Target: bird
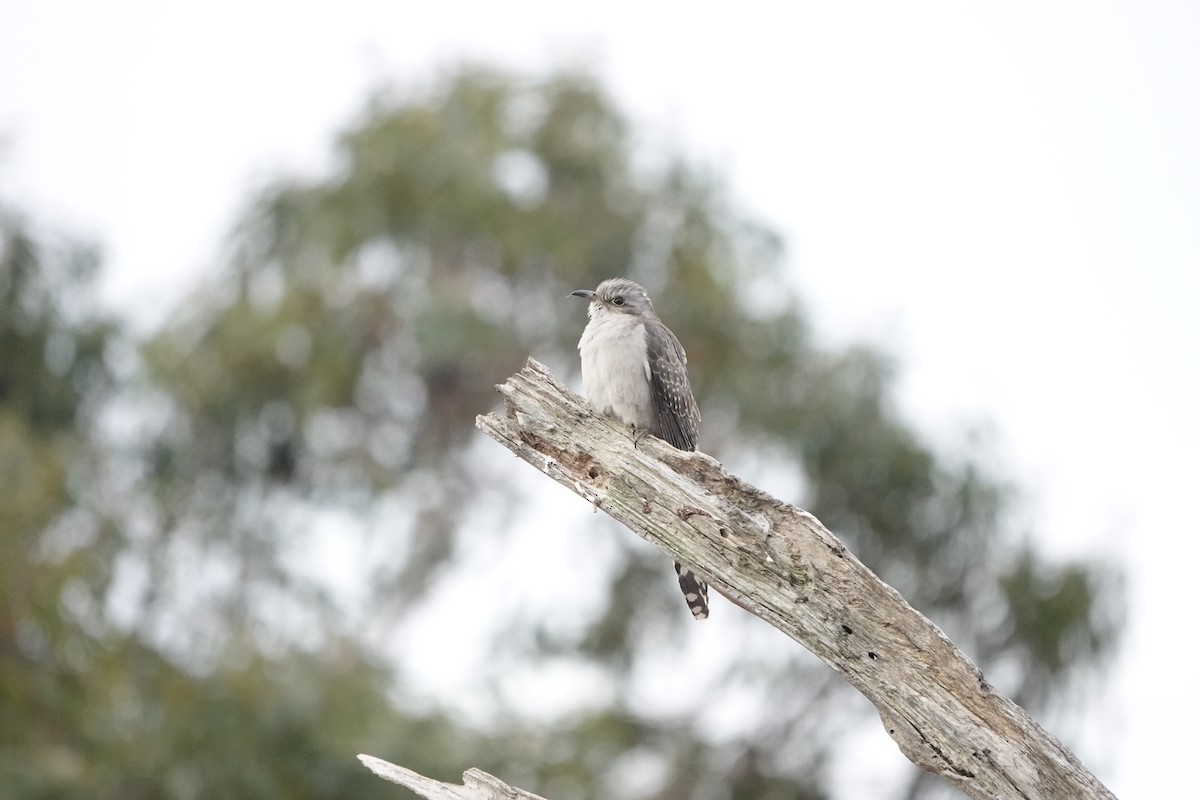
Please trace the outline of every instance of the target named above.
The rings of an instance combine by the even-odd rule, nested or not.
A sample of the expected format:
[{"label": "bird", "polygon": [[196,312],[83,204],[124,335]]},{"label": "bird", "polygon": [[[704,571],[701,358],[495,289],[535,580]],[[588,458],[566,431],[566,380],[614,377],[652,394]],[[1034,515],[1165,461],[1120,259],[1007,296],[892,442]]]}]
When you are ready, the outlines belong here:
[{"label": "bird", "polygon": [[[647,432],[684,451],[695,451],[701,415],[689,383],[686,354],[676,335],[657,317],[647,291],[639,284],[626,278],[609,278],[593,290],[575,290],[570,295],[587,299],[589,320],[579,341],[584,395],[595,410],[614,417],[638,431]],[[676,561],[675,568],[686,603],[695,620],[708,618],[708,587],[691,568]]]}]

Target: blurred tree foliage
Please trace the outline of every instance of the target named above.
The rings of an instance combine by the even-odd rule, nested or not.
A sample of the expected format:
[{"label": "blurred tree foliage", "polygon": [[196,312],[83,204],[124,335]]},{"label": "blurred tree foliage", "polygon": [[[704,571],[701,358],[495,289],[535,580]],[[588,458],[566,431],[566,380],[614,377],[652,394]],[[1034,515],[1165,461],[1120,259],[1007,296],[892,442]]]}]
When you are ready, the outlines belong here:
[{"label": "blurred tree foliage", "polygon": [[[642,144],[591,77],[568,71],[531,81],[484,68],[460,68],[420,92],[378,94],[341,139],[329,174],[270,185],[245,210],[218,277],[192,294],[160,330],[135,347],[86,303],[94,258],[84,250],[40,244],[18,216],[5,214],[0,259],[0,592],[0,783],[22,797],[395,797],[352,759],[368,750],[445,779],[475,765],[556,800],[833,797],[825,769],[841,735],[860,722],[839,679],[796,646],[744,647],[690,621],[666,560],[627,535],[599,542],[592,561],[561,564],[604,601],[573,626],[497,617],[489,643],[496,674],[479,676],[480,687],[554,660],[598,667],[613,692],[535,721],[495,692],[490,709],[466,720],[450,707],[419,710],[404,695],[403,665],[389,662],[366,631],[402,622],[466,561],[464,533],[480,528],[503,543],[537,502],[504,455],[479,444],[473,416],[496,405],[494,388],[532,353],[569,374],[584,312],[564,295],[618,273],[643,281],[686,347],[704,418],[701,447],[754,476],[793,476],[795,496],[964,648],[1004,692],[1037,711],[1095,672],[1113,650],[1120,625],[1119,576],[1093,563],[1051,563],[1007,529],[1010,492],[970,458],[938,455],[891,409],[889,359],[866,346],[834,351],[816,347],[780,262],[776,237],[737,214],[712,176]],[[381,557],[361,563],[367,618],[349,611],[305,554],[303,530],[334,511],[352,520]],[[641,703],[648,674],[697,641],[714,670],[694,677],[697,708],[681,716]],[[734,703],[750,721],[731,736],[705,723],[705,707]],[[943,789],[915,774],[904,793],[929,797]],[[679,660],[676,683],[694,679]],[[535,570],[506,580],[538,581]]]}]

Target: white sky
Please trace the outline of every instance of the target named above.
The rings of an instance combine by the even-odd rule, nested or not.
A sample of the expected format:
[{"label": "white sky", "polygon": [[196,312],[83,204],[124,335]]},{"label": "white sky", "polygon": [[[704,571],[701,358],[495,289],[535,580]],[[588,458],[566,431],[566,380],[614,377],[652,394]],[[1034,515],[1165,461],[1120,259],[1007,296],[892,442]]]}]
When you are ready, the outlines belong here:
[{"label": "white sky", "polygon": [[505,3],[303,2],[0,0],[0,196],[35,211],[42,222],[93,236],[107,253],[104,297],[148,326],[210,265],[247,189],[279,170],[317,172],[326,161],[332,134],[350,122],[370,88],[384,79],[415,83],[461,56],[536,69],[568,60],[591,62],[642,128],[724,171],[740,203],[785,235],[789,262],[824,335],[836,343],[862,337],[886,345],[901,359],[903,409],[939,442],[954,443],[971,423],[990,424],[1004,465],[1026,491],[1029,524],[1053,554],[1110,554],[1130,569],[1131,626],[1111,696],[1101,697],[1099,751],[1112,763],[1090,764],[1119,796],[1172,797],[1182,782],[1176,767],[1190,763],[1200,709],[1189,645],[1199,547],[1194,512],[1200,430],[1200,7],[1195,2],[793,3],[612,2],[589,14],[573,4],[516,0]]}]

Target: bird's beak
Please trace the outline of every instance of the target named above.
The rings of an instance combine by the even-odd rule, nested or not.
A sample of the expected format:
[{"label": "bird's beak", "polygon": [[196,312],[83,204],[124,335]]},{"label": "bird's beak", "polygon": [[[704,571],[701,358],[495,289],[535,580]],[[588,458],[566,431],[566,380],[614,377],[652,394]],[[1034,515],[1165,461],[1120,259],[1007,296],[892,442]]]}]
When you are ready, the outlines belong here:
[{"label": "bird's beak", "polygon": [[570,296],[574,296],[584,298],[590,300],[594,299],[596,295],[595,291],[584,289],[582,290],[578,290],[571,292]]}]

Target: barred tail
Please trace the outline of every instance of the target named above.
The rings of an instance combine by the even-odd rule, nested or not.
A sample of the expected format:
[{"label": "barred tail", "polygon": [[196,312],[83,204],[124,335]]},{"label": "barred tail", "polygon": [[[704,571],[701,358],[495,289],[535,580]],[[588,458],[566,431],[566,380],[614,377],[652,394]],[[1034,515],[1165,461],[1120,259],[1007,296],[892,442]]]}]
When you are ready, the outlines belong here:
[{"label": "barred tail", "polygon": [[675,566],[680,586],[689,609],[696,620],[702,620],[707,618],[709,613],[708,602],[708,589],[707,584],[700,580],[690,568],[676,562]]}]

